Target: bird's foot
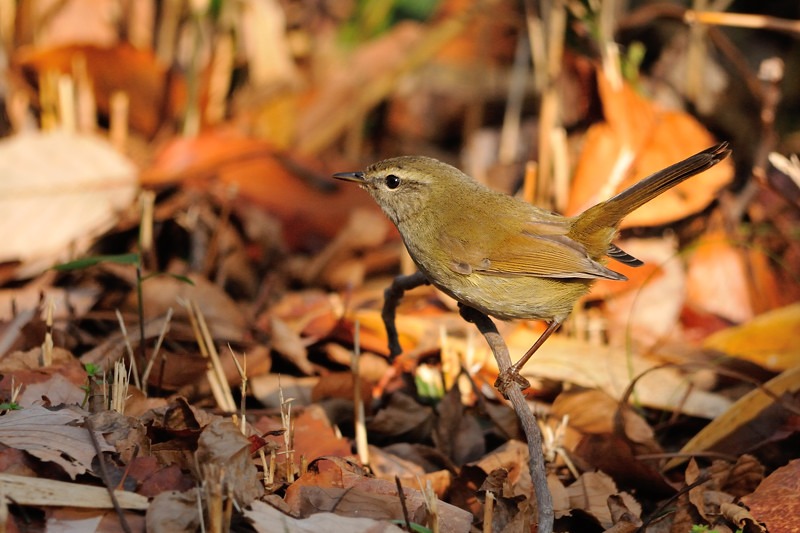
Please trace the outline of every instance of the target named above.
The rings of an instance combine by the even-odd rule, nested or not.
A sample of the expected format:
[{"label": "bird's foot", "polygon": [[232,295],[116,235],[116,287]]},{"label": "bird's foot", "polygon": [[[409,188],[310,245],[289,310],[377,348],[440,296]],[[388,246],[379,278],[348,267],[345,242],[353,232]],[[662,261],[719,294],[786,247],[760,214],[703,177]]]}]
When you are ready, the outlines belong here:
[{"label": "bird's foot", "polygon": [[512,387],[516,386],[523,390],[530,387],[530,382],[520,374],[518,369],[513,365],[501,373],[500,373],[494,384],[495,388],[497,388],[506,399],[508,399],[507,391]]}]

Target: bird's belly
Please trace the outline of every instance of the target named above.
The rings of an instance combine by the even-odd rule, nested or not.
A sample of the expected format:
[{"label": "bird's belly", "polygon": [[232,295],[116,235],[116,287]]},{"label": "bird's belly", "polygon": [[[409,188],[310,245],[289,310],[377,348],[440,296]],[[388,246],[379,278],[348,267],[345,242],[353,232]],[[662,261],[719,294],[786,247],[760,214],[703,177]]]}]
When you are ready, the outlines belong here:
[{"label": "bird's belly", "polygon": [[433,284],[441,290],[460,302],[501,320],[524,319],[536,319],[549,321],[555,318],[564,318],[571,312],[575,302],[590,289],[592,279],[563,279],[526,276],[511,276],[489,275],[477,273],[462,275],[451,272],[447,277],[428,275]]}]

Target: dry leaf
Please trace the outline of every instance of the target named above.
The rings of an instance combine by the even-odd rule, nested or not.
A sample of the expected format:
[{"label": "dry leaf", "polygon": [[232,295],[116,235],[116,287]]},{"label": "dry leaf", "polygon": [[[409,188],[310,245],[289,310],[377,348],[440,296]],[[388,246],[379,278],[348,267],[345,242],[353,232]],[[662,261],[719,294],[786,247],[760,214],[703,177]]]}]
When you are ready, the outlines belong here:
[{"label": "dry leaf", "polygon": [[[212,337],[217,341],[231,340],[238,341],[244,338],[246,321],[242,307],[238,304],[221,288],[202,276],[191,273],[188,277],[192,283],[169,276],[157,276],[149,279],[142,283],[143,301],[147,303],[144,307],[145,319],[152,319],[166,315],[169,308],[173,308],[174,312],[173,321],[188,321],[188,312],[182,302],[192,301],[197,304],[205,319]],[[132,309],[137,309],[136,291],[132,291],[126,304]]]},{"label": "dry leaf", "polygon": [[[524,366],[522,373],[534,381],[543,377],[554,380],[572,383],[588,388],[599,388],[616,399],[621,397],[633,378],[646,370],[661,365],[660,361],[646,357],[637,351],[632,352],[622,347],[601,346],[560,335],[552,336],[537,352],[535,365]],[[674,368],[662,368],[646,375],[637,382],[635,397],[638,403],[667,411],[677,410],[684,413],[712,419],[720,415],[731,405],[731,401],[718,394],[701,390],[689,384],[684,376]],[[506,337],[513,361],[526,351],[538,337],[528,329],[518,327]],[[476,350],[489,349],[479,345]],[[491,359],[488,364],[497,366]]]},{"label": "dry leaf", "polygon": [[347,531],[353,533],[402,533],[402,529],[388,522],[364,518],[342,516],[327,512],[316,513],[307,518],[299,519],[283,513],[270,505],[260,501],[256,501],[244,513],[254,529],[259,533],[272,533],[277,530],[298,533],[318,533],[322,531]]},{"label": "dry leaf", "polygon": [[185,88],[182,78],[176,74],[168,75],[168,68],[159,61],[151,49],[139,49],[126,42],[120,42],[108,47],[82,44],[31,49],[17,52],[13,58],[13,67],[34,81],[47,72],[72,73],[76,58],[84,57],[99,112],[108,115],[113,94],[119,91],[125,92],[129,99],[129,119],[131,126],[149,137],[155,134],[165,116],[174,117],[183,108],[185,100]]},{"label": "dry leaf", "polygon": [[[35,478],[5,474],[0,474],[0,485],[5,496],[17,504],[35,506],[66,506],[86,508],[107,509],[113,508],[113,504],[106,488],[41,478]],[[122,508],[142,510],[149,508],[147,498],[131,492],[115,490],[116,498]]]},{"label": "dry leaf", "polygon": [[114,0],[77,0],[62,4],[55,8],[52,2],[44,2],[32,4],[28,9],[30,17],[40,25],[36,28],[36,43],[40,46],[50,46],[62,44],[71,44],[77,42],[108,46],[113,44],[119,39],[118,34],[119,29],[116,24],[119,7]]},{"label": "dry leaf", "polygon": [[194,533],[199,529],[202,519],[198,512],[198,507],[197,503],[199,499],[196,487],[184,492],[172,491],[163,492],[154,497],[147,511],[146,518],[147,531],[153,533]]},{"label": "dry leaf", "polygon": [[747,527],[747,531],[755,531],[759,533],[767,533],[767,529],[760,524],[758,522],[752,515],[750,511],[742,506],[731,503],[725,503],[720,506],[720,513],[727,519],[738,527],[743,530]]},{"label": "dry leaf", "polygon": [[[610,298],[605,301],[610,343],[622,346],[634,341],[641,351],[645,351],[675,331],[684,304],[686,285],[685,267],[677,255],[677,243],[675,239],[664,238],[646,240],[632,239],[625,242],[623,248],[627,252],[651,265],[658,266],[657,274],[644,280],[640,286]],[[631,283],[620,284],[624,287]]]},{"label": "dry leaf", "polygon": [[703,519],[709,523],[714,523],[714,519],[719,513],[720,505],[733,502],[734,497],[722,490],[721,478],[727,477],[727,472],[730,468],[730,464],[720,461],[716,461],[709,468],[700,470],[694,458],[689,461],[685,474],[687,486],[697,482],[704,472],[709,478],[706,482],[698,484],[689,490],[689,500]]},{"label": "dry leaf", "polygon": [[624,492],[619,493],[613,479],[601,472],[586,472],[566,489],[570,499],[570,508],[575,509],[582,509],[596,518],[604,528],[610,528],[613,524],[611,513],[608,507],[608,498],[614,495],[620,495],[623,499],[625,506],[637,515],[641,515],[641,507],[632,496]]},{"label": "dry leaf", "polygon": [[748,286],[747,267],[743,260],[741,250],[731,245],[721,234],[705,234],[693,250],[688,262],[687,283],[687,305],[717,315],[735,323],[740,323],[752,318],[753,314]]},{"label": "dry leaf", "polygon": [[[569,426],[581,432],[599,434],[615,432],[618,412],[620,407],[619,402],[600,390],[584,390],[578,389],[559,393],[552,405],[552,415],[558,418],[569,415]],[[642,417],[630,409],[624,409],[621,414],[623,425],[624,436],[635,443],[646,444],[652,451],[661,450],[656,442],[653,430]]]},{"label": "dry leaf", "polygon": [[32,270],[48,268],[58,260],[64,260],[87,249],[93,237],[108,229],[116,220],[117,213],[131,204],[136,191],[136,170],[131,163],[100,138],[54,132],[43,134],[27,134],[3,139],[0,143],[0,209],[3,214],[0,224],[0,234],[5,235],[0,248],[0,261],[24,261]]},{"label": "dry leaf", "polygon": [[580,457],[588,464],[612,478],[616,484],[624,489],[634,491],[638,494],[654,496],[658,499],[673,496],[676,491],[660,474],[655,468],[637,459],[632,447],[626,440],[612,434],[588,434],[582,439],[574,451],[576,455]]},{"label": "dry leaf", "polygon": [[707,337],[704,343],[704,349],[717,350],[731,356],[751,361],[769,370],[776,371],[783,371],[800,365],[800,343],[797,336],[800,331],[800,303],[762,313],[745,324],[720,331]]},{"label": "dry leaf", "polygon": [[467,412],[461,400],[461,394],[458,387],[452,387],[439,402],[436,407],[436,416],[432,436],[435,446],[459,465],[476,460],[485,454],[486,448],[483,429],[480,422],[474,414]]},{"label": "dry leaf", "polygon": [[[245,506],[263,494],[264,488],[260,480],[255,466],[250,459],[250,443],[236,426],[228,419],[217,418],[205,427],[199,437],[196,454],[197,461],[201,469],[208,465],[216,465],[222,473],[223,478],[232,488],[237,504]],[[198,473],[197,479],[205,479],[203,473]]]},{"label": "dry leaf", "polygon": [[[714,138],[695,118],[683,112],[663,110],[637,93],[631,86],[624,82],[620,88],[615,88],[602,73],[597,72],[598,88],[607,122],[594,125],[589,129],[573,180],[573,186],[566,214],[574,215],[607,198],[658,170],[662,169],[714,144]],[[683,218],[704,208],[715,198],[718,191],[733,179],[733,164],[726,160],[706,172],[668,191],[625,218],[621,227],[650,226],[661,225]]]},{"label": "dry leaf", "polygon": [[85,391],[80,387],[68,379],[61,373],[55,373],[48,380],[38,383],[28,384],[16,402],[22,407],[31,407],[37,404],[42,404],[44,396],[46,397],[50,405],[56,406],[61,405],[79,405],[85,400]]},{"label": "dry leaf", "polygon": [[800,492],[800,460],[794,459],[784,466],[777,469],[771,474],[767,476],[753,493],[742,498],[741,502],[750,509],[750,514],[757,520],[765,525],[767,530],[774,532],[786,531],[787,532],[800,530],[800,500],[797,496]]},{"label": "dry leaf", "polygon": [[[83,422],[85,415],[77,409],[63,409],[52,411],[40,406],[34,406],[27,409],[9,412],[0,418],[0,442],[7,446],[23,450],[42,460],[57,463],[73,480],[79,475],[92,470],[91,465],[96,453],[87,429],[72,424]],[[114,451],[113,447],[106,443],[100,433],[97,437],[101,451]]]},{"label": "dry leaf", "polygon": [[[737,400],[725,413],[713,418],[711,422],[689,440],[680,451],[683,456],[714,449],[719,449],[721,445],[726,444],[728,453],[737,454],[749,449],[766,435],[774,433],[774,427],[759,432],[747,431],[747,426],[758,421],[760,415],[775,404],[775,400],[760,389],[755,389]],[[782,373],[763,385],[763,387],[779,398],[785,393],[796,394],[800,389],[800,366],[796,366]],[[677,458],[668,462],[664,469],[666,471],[684,461]],[[769,417],[768,424],[779,424],[780,420]],[[737,432],[740,439],[731,443],[730,437]]]},{"label": "dry leaf", "polygon": [[[286,490],[286,501],[295,516],[305,517],[320,512],[334,511],[337,515],[367,517],[378,519],[402,519],[403,515],[395,482],[366,478],[362,469],[338,458],[328,458],[316,461],[309,466],[309,470]],[[441,532],[458,532],[468,530],[473,516],[468,512],[441,501],[437,502],[439,524]],[[407,509],[413,521],[424,522],[427,505],[421,491],[405,488],[404,493]]]}]

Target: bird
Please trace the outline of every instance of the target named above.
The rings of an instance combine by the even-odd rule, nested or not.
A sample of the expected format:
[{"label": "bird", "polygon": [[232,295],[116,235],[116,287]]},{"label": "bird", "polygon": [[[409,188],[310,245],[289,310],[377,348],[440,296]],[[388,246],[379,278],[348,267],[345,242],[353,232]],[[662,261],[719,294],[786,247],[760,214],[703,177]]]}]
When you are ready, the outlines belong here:
[{"label": "bird", "polygon": [[589,208],[577,215],[569,217],[540,208],[521,199],[490,189],[449,164],[424,156],[401,156],[376,162],[363,171],[335,173],[334,178],[356,183],[370,194],[397,229],[413,261],[426,280],[461,304],[501,320],[545,320],[547,328],[525,354],[501,377],[518,381],[519,371],[546,340],[568,317],[577,301],[600,279],[627,280],[626,276],[606,266],[609,258],[633,266],[644,264],[614,244],[622,219],[631,212],[679,183],[714,166],[727,157],[731,151],[727,142],[722,142],[652,174],[612,197]]}]

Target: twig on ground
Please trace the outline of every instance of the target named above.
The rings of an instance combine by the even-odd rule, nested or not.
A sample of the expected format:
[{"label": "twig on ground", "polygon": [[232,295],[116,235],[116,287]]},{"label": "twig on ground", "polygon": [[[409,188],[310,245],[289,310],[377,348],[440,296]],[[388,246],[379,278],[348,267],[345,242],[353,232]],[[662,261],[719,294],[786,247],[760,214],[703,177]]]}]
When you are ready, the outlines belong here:
[{"label": "twig on ground", "polygon": [[97,455],[100,472],[100,476],[107,490],[115,511],[119,518],[121,527],[125,533],[131,533],[131,529],[127,521],[123,511],[117,499],[109,477],[104,457],[95,433],[94,426],[90,418],[85,418],[85,426],[89,434],[93,446]]},{"label": "twig on ground", "polygon": [[[551,533],[553,530],[554,514],[552,498],[547,483],[545,465],[542,450],[542,436],[535,417],[527,404],[520,388],[516,386],[510,386],[500,392],[510,401],[521,423],[527,439],[529,454],[529,468],[533,484],[538,509],[538,533]],[[484,336],[492,351],[498,363],[500,374],[509,369],[512,365],[507,346],[490,318],[483,313],[467,306],[460,305],[460,314],[467,321],[473,323]]]}]

